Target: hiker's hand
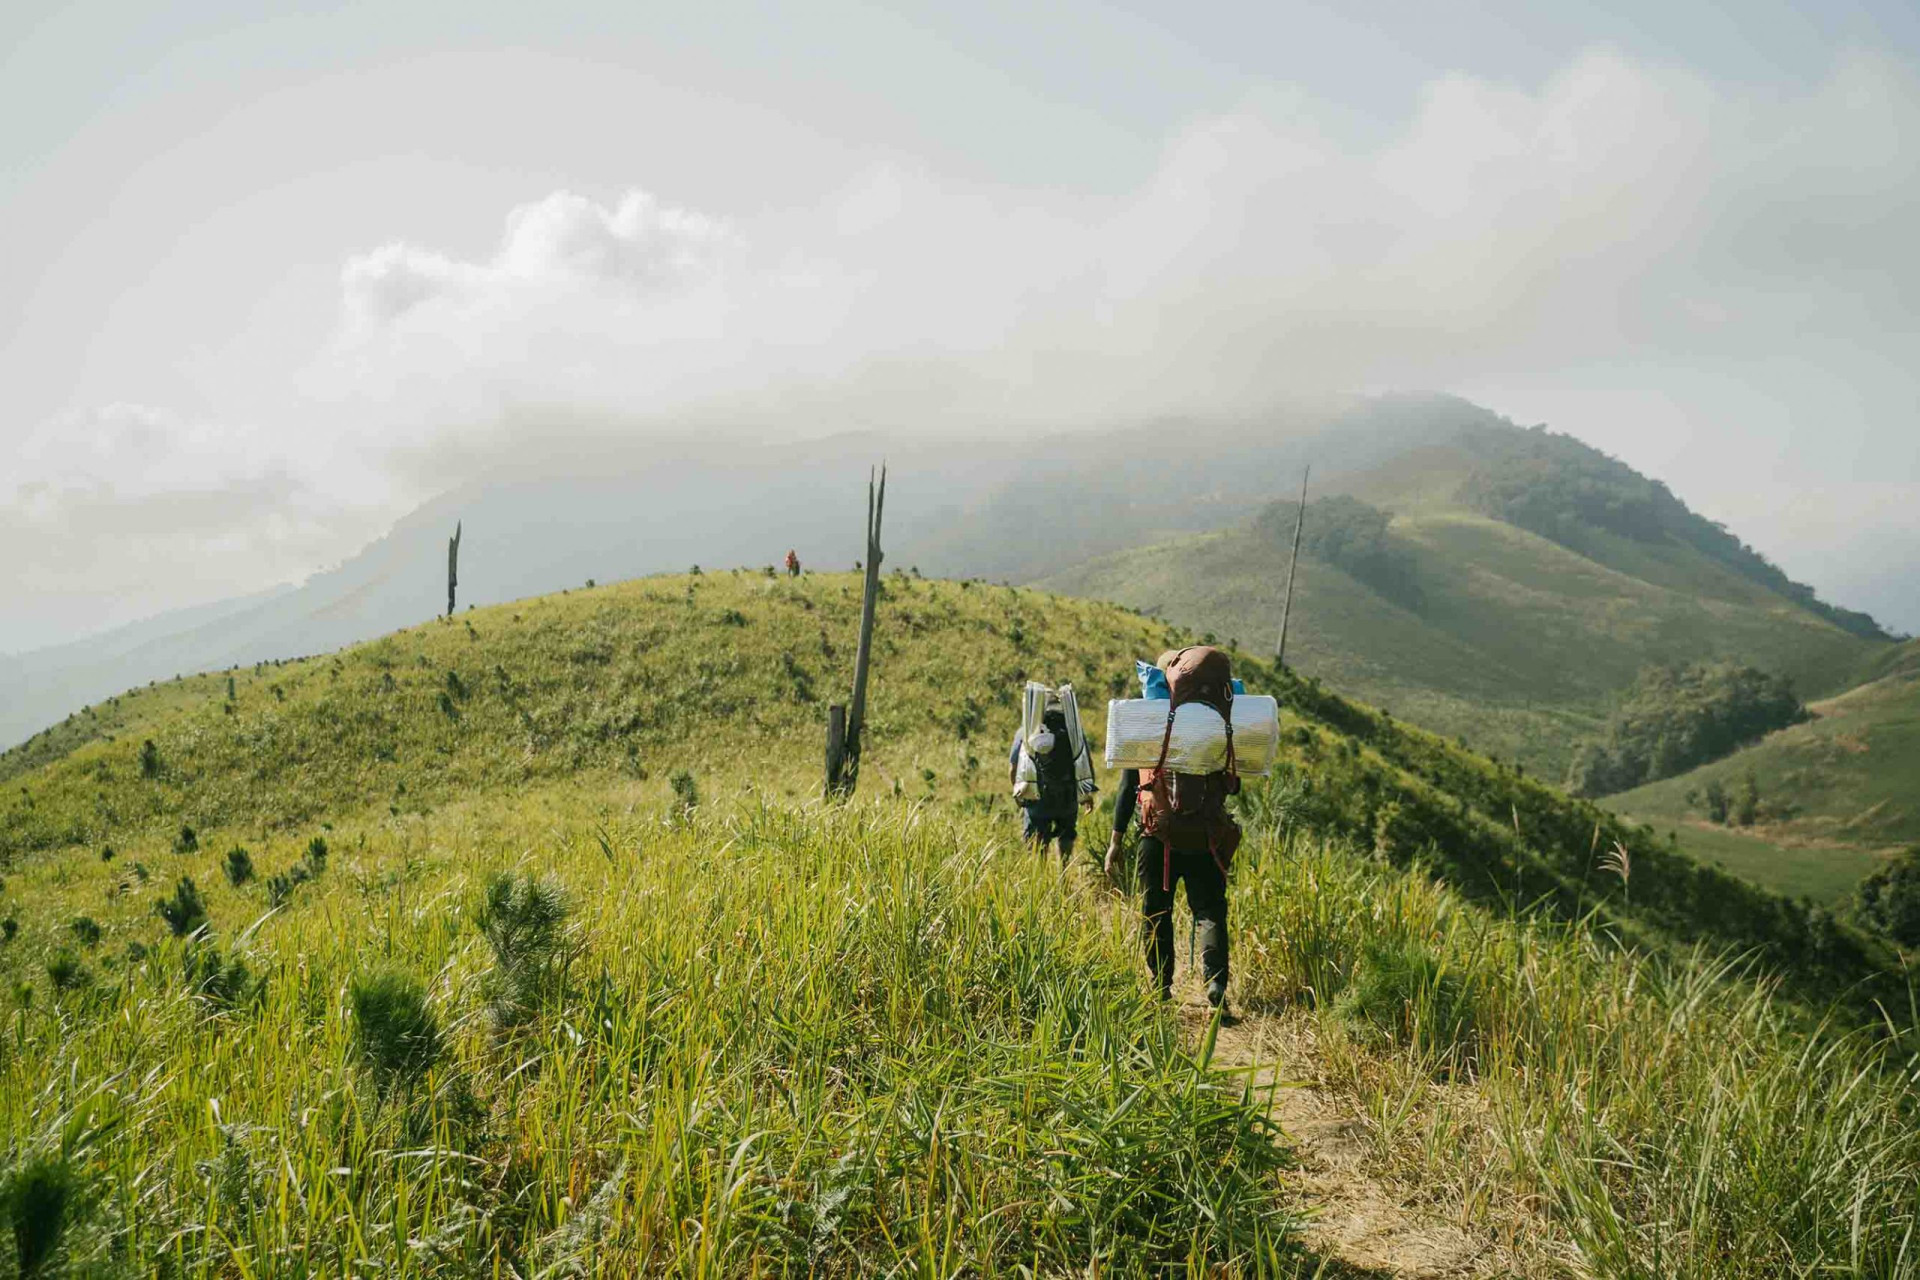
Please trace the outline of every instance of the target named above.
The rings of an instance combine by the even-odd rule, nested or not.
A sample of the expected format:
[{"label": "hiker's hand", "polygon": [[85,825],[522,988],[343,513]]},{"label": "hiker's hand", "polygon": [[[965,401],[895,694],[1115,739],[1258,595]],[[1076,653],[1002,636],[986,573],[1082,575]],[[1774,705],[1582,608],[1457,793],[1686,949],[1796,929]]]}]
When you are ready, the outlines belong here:
[{"label": "hiker's hand", "polygon": [[1092,812],[1095,806],[1094,796],[1089,793],[1084,793],[1081,797],[1080,803],[1088,812]]},{"label": "hiker's hand", "polygon": [[1111,837],[1105,856],[1103,866],[1104,874],[1110,879],[1116,879],[1120,854],[1120,837],[1118,833],[1114,833]]}]

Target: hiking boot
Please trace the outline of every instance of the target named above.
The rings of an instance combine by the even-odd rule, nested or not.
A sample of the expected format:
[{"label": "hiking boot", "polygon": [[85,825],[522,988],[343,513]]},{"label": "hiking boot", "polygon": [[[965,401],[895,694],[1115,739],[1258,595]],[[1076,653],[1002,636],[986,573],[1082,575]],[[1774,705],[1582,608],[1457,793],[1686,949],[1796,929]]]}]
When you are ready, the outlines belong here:
[{"label": "hiking boot", "polygon": [[1223,1008],[1225,1004],[1227,981],[1224,977],[1215,977],[1208,984],[1206,992],[1208,1003],[1214,1008]]}]

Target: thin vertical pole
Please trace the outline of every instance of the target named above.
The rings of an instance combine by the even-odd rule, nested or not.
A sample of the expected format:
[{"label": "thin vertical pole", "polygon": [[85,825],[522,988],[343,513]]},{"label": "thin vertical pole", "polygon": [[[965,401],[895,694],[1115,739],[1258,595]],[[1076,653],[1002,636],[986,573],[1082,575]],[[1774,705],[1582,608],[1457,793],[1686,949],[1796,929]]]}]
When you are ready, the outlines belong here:
[{"label": "thin vertical pole", "polygon": [[455,534],[450,538],[448,546],[447,599],[447,617],[451,617],[455,611],[457,580],[457,564],[461,533],[461,522],[457,521]]},{"label": "thin vertical pole", "polygon": [[1276,650],[1276,666],[1284,666],[1284,657],[1287,640],[1301,538],[1310,472],[1310,463],[1303,471],[1302,486],[1292,543],[1291,556],[1283,606],[1283,613]]},{"label": "thin vertical pole", "polygon": [[883,463],[876,478],[870,472],[864,586],[861,621],[851,702],[847,710],[838,770],[829,764],[828,789],[844,795],[851,793],[857,784],[866,704],[868,674],[883,551],[881,547],[881,532],[884,510],[886,469]]}]

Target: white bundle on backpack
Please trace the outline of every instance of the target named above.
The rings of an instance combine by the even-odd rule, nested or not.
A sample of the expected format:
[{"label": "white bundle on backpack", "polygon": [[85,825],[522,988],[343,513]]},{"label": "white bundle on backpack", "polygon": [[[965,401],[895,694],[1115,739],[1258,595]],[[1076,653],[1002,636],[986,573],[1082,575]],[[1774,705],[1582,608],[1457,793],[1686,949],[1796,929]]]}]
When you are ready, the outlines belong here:
[{"label": "white bundle on backpack", "polygon": [[[1022,720],[1019,754],[1015,770],[1014,799],[1024,802],[1036,800],[1040,797],[1039,776],[1036,757],[1047,755],[1063,746],[1072,752],[1077,785],[1083,794],[1090,794],[1097,789],[1093,777],[1091,756],[1081,729],[1076,697],[1070,683],[1055,690],[1029,680],[1023,692]],[[1049,696],[1058,696],[1066,728],[1066,742],[1062,745],[1044,724],[1044,713]]]},{"label": "white bundle on backpack", "polygon": [[1035,760],[1034,739],[1043,722],[1046,688],[1034,682],[1028,682],[1023,692],[1022,717],[1013,796],[1016,801],[1025,802],[1037,800],[1040,794],[1038,770]]},{"label": "white bundle on backpack", "polygon": [[[1110,701],[1104,762],[1111,768],[1155,768],[1160,762],[1162,743],[1166,741],[1166,768],[1185,773],[1212,773],[1226,768],[1227,737],[1224,721],[1217,711],[1201,703],[1185,703],[1176,710],[1170,737],[1167,730],[1169,703],[1166,699],[1116,699]],[[1264,776],[1270,773],[1277,755],[1279,732],[1277,700],[1267,695],[1238,695],[1232,702],[1235,771],[1243,776]]]}]

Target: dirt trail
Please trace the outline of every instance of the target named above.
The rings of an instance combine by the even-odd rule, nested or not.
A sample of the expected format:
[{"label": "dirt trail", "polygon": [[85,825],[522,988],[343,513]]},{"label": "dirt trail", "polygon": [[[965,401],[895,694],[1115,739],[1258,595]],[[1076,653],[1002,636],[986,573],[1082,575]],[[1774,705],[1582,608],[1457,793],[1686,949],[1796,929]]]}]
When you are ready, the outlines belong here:
[{"label": "dirt trail", "polygon": [[[1471,1232],[1420,1207],[1416,1196],[1370,1168],[1372,1149],[1363,1115],[1323,1085],[1313,1031],[1307,1018],[1243,1013],[1217,1032],[1212,1063],[1216,1069],[1245,1074],[1257,1095],[1271,1098],[1270,1115],[1280,1126],[1300,1165],[1289,1176],[1304,1198],[1308,1218],[1303,1234],[1309,1248],[1328,1261],[1324,1280],[1446,1280],[1522,1276],[1527,1270],[1488,1232]],[[1178,949],[1174,997],[1188,1038],[1198,1046],[1212,1018],[1187,948]],[[1097,910],[1111,919],[1116,911],[1137,920],[1135,904],[1102,878],[1093,881]]]},{"label": "dirt trail", "polygon": [[[1271,1111],[1300,1160],[1292,1179],[1305,1198],[1310,1216],[1303,1233],[1310,1248],[1357,1276],[1436,1280],[1440,1278],[1512,1276],[1522,1273],[1515,1260],[1488,1235],[1471,1232],[1418,1207],[1416,1197],[1370,1169],[1371,1147],[1365,1120],[1349,1104],[1321,1086],[1312,1030],[1304,1019],[1250,1015],[1219,1029],[1212,1061],[1216,1068],[1246,1072],[1257,1094],[1271,1098]],[[1190,981],[1175,989],[1182,1019],[1196,1044],[1205,1033],[1211,1013],[1196,983]]]}]

